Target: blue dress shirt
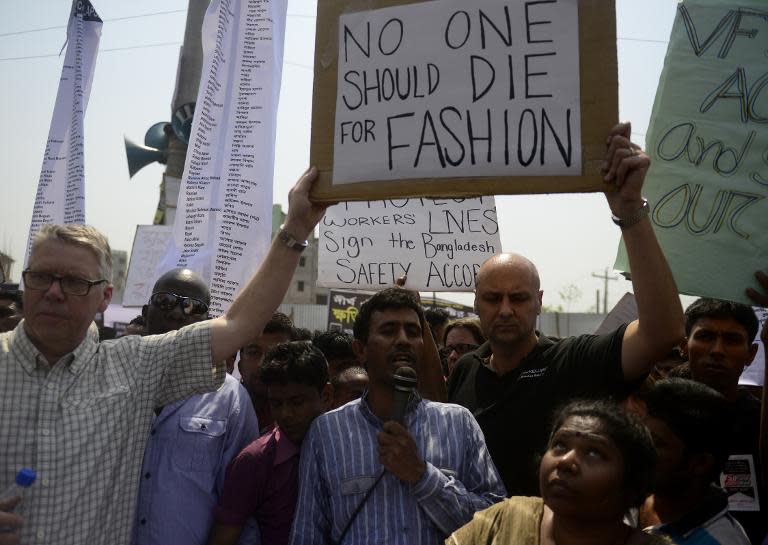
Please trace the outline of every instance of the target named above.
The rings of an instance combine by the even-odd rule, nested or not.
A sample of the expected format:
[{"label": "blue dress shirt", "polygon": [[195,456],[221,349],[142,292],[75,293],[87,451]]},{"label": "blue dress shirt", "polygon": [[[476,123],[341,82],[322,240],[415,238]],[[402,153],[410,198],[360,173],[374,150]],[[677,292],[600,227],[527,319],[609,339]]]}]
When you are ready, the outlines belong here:
[{"label": "blue dress shirt", "polygon": [[223,489],[226,466],[237,454],[258,436],[258,423],[249,395],[243,386],[228,374],[224,383],[217,391],[191,397],[164,407],[154,421],[144,453],[133,539],[133,545],[205,545],[213,519],[212,512]]},{"label": "blue dress shirt", "polygon": [[[474,513],[504,499],[506,492],[486,447],[479,427],[471,413],[458,405],[429,402],[417,398],[411,400],[404,424],[415,440],[420,457],[426,462],[426,472],[420,481],[412,485],[401,481],[387,471],[355,519],[343,542],[344,545],[400,544],[439,545],[451,533],[471,520]],[[299,499],[291,534],[291,545],[314,545],[336,543],[353,512],[383,469],[379,460],[377,434],[382,430],[382,423],[370,410],[366,395],[363,399],[354,401],[315,420],[303,442],[300,460]]]}]

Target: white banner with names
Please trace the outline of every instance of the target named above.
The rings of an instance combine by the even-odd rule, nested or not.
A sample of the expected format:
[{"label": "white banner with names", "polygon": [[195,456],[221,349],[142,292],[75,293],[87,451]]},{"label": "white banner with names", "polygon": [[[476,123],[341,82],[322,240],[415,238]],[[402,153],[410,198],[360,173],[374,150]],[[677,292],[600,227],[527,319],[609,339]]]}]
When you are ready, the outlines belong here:
[{"label": "white banner with names", "polygon": [[27,246],[26,265],[33,236],[44,224],[64,224],[85,223],[84,142],[83,123],[93,78],[101,31],[103,23],[89,0],[74,0],[67,28],[67,40],[66,51],[37,190]]},{"label": "white banner with names", "polygon": [[201,274],[211,287],[211,314],[216,316],[224,313],[263,259],[270,243],[275,130],[282,69],[287,2],[283,0],[213,0],[205,15],[202,32],[203,50],[203,68],[173,231],[174,235],[168,252],[158,269],[158,275],[174,267],[187,267]]}]

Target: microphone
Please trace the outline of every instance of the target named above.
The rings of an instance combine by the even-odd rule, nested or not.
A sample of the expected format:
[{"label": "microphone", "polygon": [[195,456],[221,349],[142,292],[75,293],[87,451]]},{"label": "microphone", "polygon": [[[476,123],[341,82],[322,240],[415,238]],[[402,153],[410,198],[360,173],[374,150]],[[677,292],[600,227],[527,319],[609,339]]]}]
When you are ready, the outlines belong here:
[{"label": "microphone", "polygon": [[417,385],[417,375],[414,369],[408,366],[398,367],[393,376],[394,382],[394,393],[391,419],[403,425],[407,405]]}]

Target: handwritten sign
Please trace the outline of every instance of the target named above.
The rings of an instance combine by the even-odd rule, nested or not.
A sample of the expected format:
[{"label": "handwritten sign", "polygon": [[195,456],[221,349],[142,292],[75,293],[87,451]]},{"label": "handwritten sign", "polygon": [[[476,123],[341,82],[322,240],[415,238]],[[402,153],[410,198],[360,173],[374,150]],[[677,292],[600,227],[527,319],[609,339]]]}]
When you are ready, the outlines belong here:
[{"label": "handwritten sign", "polygon": [[470,199],[409,199],[342,203],[329,208],[320,224],[319,243],[318,286],[377,290],[394,285],[397,279],[406,274],[409,289],[428,291],[473,291],[475,283],[475,277],[483,261],[501,251],[501,246],[494,197],[483,197]]},{"label": "handwritten sign", "polygon": [[174,239],[160,267],[162,273],[174,267],[188,267],[198,272],[209,282],[211,291],[211,313],[215,316],[224,313],[265,256],[270,242],[272,189],[276,119],[282,68],[282,58],[287,1],[283,0],[212,0],[203,21],[203,68],[174,227]]},{"label": "handwritten sign", "polygon": [[[334,194],[370,199],[368,188],[379,186],[380,196],[404,196],[432,190],[432,195],[479,194],[596,190],[602,187],[593,153],[603,156],[605,135],[615,116],[614,101],[601,102],[593,91],[602,96],[617,92],[611,74],[615,65],[614,20],[605,26],[591,24],[613,12],[612,2],[601,2],[599,8],[577,0],[515,1],[485,0],[447,0],[424,2],[382,0],[368,3],[382,8],[343,13],[339,2],[321,3],[318,26],[315,111],[313,125],[313,163],[318,163],[322,180],[314,195],[322,197],[331,177]],[[601,64],[600,85],[593,85],[590,72],[582,82],[584,68],[612,56],[614,61]],[[384,181],[421,180],[420,184],[385,185]],[[580,33],[582,15],[589,26],[591,37]],[[601,111],[583,107],[594,101],[600,102]],[[325,37],[330,32],[335,34],[330,51]],[[327,68],[331,50],[336,63]],[[372,182],[361,192],[360,182]],[[589,95],[586,101],[581,100],[583,88]]]},{"label": "handwritten sign", "polygon": [[88,0],[74,0],[67,28],[67,47],[37,189],[28,239],[26,263],[34,236],[44,224],[85,224],[84,122],[84,118],[89,98],[103,23],[93,7]]},{"label": "handwritten sign", "polygon": [[761,340],[761,332],[768,319],[768,309],[757,307],[753,307],[759,321],[760,326],[754,342],[759,345],[757,353],[751,364],[745,367],[739,379],[739,384],[743,385],[764,386],[765,376],[766,354],[766,347]]},{"label": "handwritten sign", "polygon": [[[687,0],[679,5],[654,106],[647,144],[653,163],[647,177],[645,192],[652,206],[652,221],[681,292],[750,303],[743,291],[754,284],[753,272],[765,268],[768,261],[768,202],[768,67],[768,11],[764,0]],[[622,252],[616,267],[627,271],[627,262]]]},{"label": "handwritten sign", "polygon": [[165,254],[168,244],[172,237],[172,227],[164,225],[138,225],[136,231],[132,247],[122,304],[126,307],[142,306],[148,302],[154,284],[159,276],[156,268]]}]

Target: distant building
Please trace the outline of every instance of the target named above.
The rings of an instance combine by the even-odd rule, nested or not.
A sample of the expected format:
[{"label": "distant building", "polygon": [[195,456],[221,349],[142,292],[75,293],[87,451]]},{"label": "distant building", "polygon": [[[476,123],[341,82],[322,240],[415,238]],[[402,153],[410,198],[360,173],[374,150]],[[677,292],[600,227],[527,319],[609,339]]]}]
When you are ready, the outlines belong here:
[{"label": "distant building", "polygon": [[13,263],[15,262],[11,257],[1,252],[0,253],[0,282],[11,282],[11,275]]},{"label": "distant building", "polygon": [[[283,302],[285,304],[312,304],[327,305],[329,289],[316,286],[318,274],[318,241],[313,232],[308,240],[309,245],[302,253],[291,283]],[[281,204],[273,204],[272,217],[272,239],[277,234],[285,220],[286,215],[282,210]]]},{"label": "distant building", "polygon": [[112,250],[113,274],[112,283],[114,287],[113,289],[112,304],[121,304],[122,302],[126,279],[127,274],[128,260],[127,252],[119,250]]}]

